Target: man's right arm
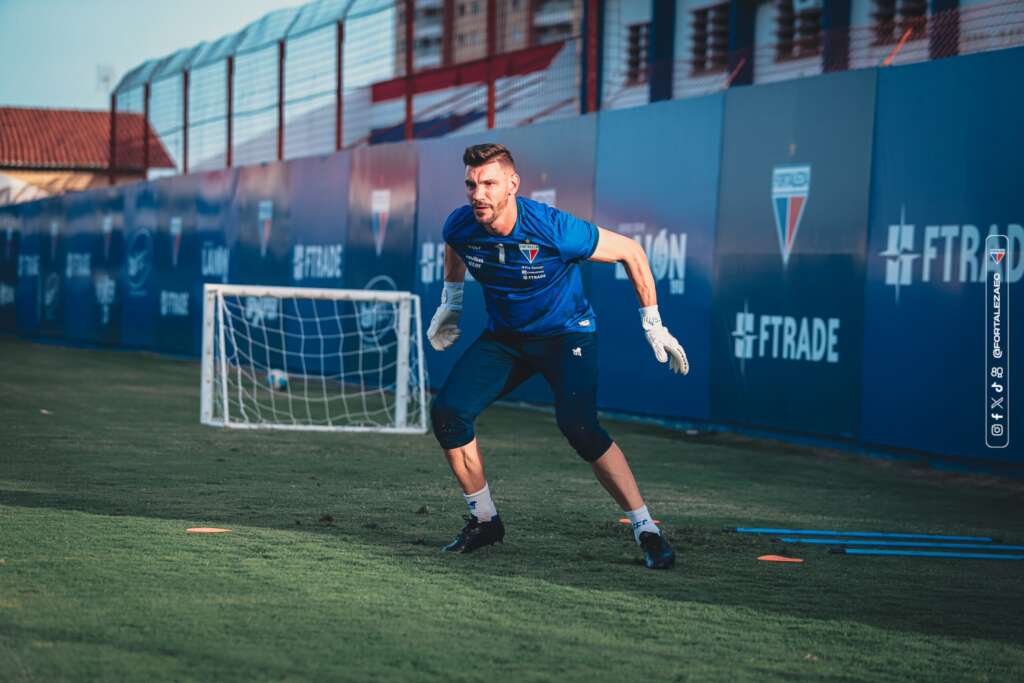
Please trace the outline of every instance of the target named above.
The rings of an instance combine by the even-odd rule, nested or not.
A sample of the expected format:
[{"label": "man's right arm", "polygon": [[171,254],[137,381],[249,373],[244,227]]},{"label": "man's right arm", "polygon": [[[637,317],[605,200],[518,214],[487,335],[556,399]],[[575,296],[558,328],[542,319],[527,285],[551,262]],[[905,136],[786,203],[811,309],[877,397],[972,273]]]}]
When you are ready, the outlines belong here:
[{"label": "man's right arm", "polygon": [[463,283],[467,269],[464,262],[459,255],[451,246],[445,243],[444,268],[444,282]]}]

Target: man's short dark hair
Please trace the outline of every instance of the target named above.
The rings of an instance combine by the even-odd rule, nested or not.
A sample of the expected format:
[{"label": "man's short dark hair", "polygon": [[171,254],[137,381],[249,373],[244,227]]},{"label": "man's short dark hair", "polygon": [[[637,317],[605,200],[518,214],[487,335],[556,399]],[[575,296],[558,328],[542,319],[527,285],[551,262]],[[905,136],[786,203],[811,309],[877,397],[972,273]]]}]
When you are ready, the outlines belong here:
[{"label": "man's short dark hair", "polygon": [[473,145],[466,148],[463,155],[463,161],[467,166],[474,167],[478,167],[493,161],[497,161],[508,164],[515,171],[515,162],[509,150],[504,146],[500,144],[490,143]]}]

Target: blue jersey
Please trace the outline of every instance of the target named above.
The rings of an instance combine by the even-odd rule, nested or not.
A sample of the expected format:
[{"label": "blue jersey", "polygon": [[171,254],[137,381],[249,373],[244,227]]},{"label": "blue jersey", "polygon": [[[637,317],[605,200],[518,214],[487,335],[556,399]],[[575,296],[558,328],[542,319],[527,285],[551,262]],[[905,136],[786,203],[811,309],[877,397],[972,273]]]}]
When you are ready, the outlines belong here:
[{"label": "blue jersey", "polygon": [[460,255],[472,275],[482,286],[489,319],[488,330],[495,333],[543,337],[572,332],[592,332],[596,330],[595,314],[584,294],[578,263],[592,255],[598,244],[598,230],[595,225],[541,203],[517,197],[517,219],[511,234],[504,236],[494,236],[477,222],[471,207],[466,205],[454,211],[446,221],[443,233],[445,242]]}]

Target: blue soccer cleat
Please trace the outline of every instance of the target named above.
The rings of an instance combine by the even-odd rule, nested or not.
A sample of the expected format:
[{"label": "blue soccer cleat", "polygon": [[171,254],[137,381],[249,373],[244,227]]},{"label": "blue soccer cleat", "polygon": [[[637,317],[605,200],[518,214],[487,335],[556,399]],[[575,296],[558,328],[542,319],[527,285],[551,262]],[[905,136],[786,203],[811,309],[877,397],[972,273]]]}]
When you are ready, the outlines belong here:
[{"label": "blue soccer cleat", "polygon": [[639,540],[644,553],[644,565],[650,569],[668,569],[674,566],[675,560],[675,553],[666,538],[662,535],[651,532],[641,532]]}]

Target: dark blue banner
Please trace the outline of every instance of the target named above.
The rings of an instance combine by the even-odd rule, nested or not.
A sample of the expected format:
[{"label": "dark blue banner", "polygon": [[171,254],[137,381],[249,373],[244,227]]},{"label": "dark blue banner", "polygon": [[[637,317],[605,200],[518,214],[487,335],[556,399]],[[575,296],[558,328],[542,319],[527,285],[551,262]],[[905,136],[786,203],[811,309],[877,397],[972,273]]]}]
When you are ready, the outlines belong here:
[{"label": "dark blue banner", "polygon": [[18,264],[19,244],[21,237],[19,210],[14,206],[0,206],[0,331],[7,333],[15,332],[16,326],[16,296],[18,280]]},{"label": "dark blue banner", "polygon": [[289,163],[270,163],[240,168],[234,196],[226,223],[226,237],[230,250],[230,280],[236,283],[286,286],[291,284],[292,264],[291,213],[289,179]]},{"label": "dark blue banner", "polygon": [[195,355],[199,353],[201,341],[201,251],[202,245],[197,228],[197,200],[202,176],[190,175],[164,179],[157,182],[161,198],[154,252],[155,284],[158,289],[156,327],[156,349],[164,352]]},{"label": "dark blue banner", "polygon": [[66,210],[67,197],[62,196],[45,199],[41,203],[41,210],[36,222],[36,229],[41,231],[43,236],[40,251],[41,315],[39,332],[41,336],[52,338],[60,338],[64,336],[64,314],[65,256],[68,250],[68,230]]},{"label": "dark blue banner", "polygon": [[65,246],[63,261],[63,280],[64,338],[82,342],[98,342],[98,336],[95,289],[93,279],[93,264],[99,264],[102,256],[102,245],[98,207],[98,192],[76,192],[65,196],[66,230],[62,237]]},{"label": "dark blue banner", "polygon": [[125,229],[124,266],[120,273],[119,290],[124,293],[121,309],[121,334],[122,344],[128,347],[149,349],[155,346],[156,324],[159,302],[159,284],[157,280],[155,258],[161,197],[156,182],[132,184],[125,189],[124,212]]},{"label": "dark blue banner", "polygon": [[16,323],[17,333],[28,336],[33,336],[38,334],[41,317],[41,299],[42,295],[41,270],[41,229],[39,225],[44,204],[40,201],[15,206],[17,220],[17,260]]},{"label": "dark blue banner", "polygon": [[858,71],[729,91],[726,98],[716,254],[716,288],[712,322],[712,367],[711,406],[713,420],[854,439],[859,427],[864,268],[876,72]]},{"label": "dark blue banner", "polygon": [[[1024,302],[1024,193],[1021,189],[1022,170],[1024,91],[1006,85],[1019,81],[1022,49],[961,57],[882,71],[879,77],[867,285],[862,438],[866,443],[990,460],[1021,462],[1024,457],[1024,402],[1006,394],[1024,395],[1024,316],[1019,313]],[[994,323],[986,314],[985,278],[997,269],[1003,275],[1003,303],[1009,303],[1000,321],[1008,340],[1009,377],[986,376],[986,328]],[[1009,430],[1008,448],[988,448],[986,436],[1003,436]],[[986,433],[986,415],[1001,415],[990,424]],[[989,235],[1004,235],[1007,239],[985,242]]]},{"label": "dark blue banner", "polygon": [[592,300],[597,313],[600,336],[601,369],[599,401],[602,408],[674,418],[707,419],[709,410],[711,287],[724,96],[661,103],[644,108],[606,112],[599,115],[595,218],[599,226],[628,235],[644,247],[656,282],[659,308],[664,323],[686,348],[691,370],[685,378],[674,375],[656,360],[641,328],[636,292],[622,266],[592,264]]}]

